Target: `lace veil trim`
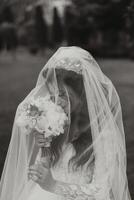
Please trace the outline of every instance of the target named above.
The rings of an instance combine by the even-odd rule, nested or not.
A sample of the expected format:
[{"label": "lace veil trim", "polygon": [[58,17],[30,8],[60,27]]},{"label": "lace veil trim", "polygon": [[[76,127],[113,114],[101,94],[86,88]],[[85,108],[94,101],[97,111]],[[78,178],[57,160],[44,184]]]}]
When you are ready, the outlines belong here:
[{"label": "lace veil trim", "polygon": [[82,66],[82,62],[81,61],[76,59],[77,58],[63,58],[65,59],[58,60],[56,64],[56,68],[61,69],[66,69],[67,70],[76,72],[78,74],[82,74],[82,68],[83,70]]}]

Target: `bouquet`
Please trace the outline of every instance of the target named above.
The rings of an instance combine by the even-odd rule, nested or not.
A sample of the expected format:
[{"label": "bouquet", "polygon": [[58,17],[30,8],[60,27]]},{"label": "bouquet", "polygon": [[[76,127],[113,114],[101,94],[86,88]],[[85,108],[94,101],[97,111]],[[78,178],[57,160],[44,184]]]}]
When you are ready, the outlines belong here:
[{"label": "bouquet", "polygon": [[28,99],[30,100],[23,104],[22,105],[20,111],[16,120],[16,124],[20,127],[24,128],[24,129],[27,135],[28,134],[33,130],[38,130],[36,131],[40,133],[44,133],[45,140],[46,139],[48,139],[53,137],[64,133],[64,127],[66,123],[68,120],[68,118],[62,107],[53,102],[50,95],[48,95],[44,97],[39,97],[35,99],[34,98]]}]

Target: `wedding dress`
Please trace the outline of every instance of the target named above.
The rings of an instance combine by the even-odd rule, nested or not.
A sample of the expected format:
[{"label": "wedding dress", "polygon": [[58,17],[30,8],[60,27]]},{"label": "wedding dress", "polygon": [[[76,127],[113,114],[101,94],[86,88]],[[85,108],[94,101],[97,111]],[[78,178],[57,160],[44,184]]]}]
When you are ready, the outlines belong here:
[{"label": "wedding dress", "polygon": [[[0,188],[0,200],[131,200],[126,172],[127,163],[125,137],[122,118],[122,111],[119,97],[111,81],[104,74],[90,53],[78,47],[61,47],[56,52],[49,60],[40,72],[36,86],[18,107],[16,114],[10,143],[1,179]],[[63,148],[59,158],[55,165],[50,167],[51,172],[53,179],[57,180],[53,192],[47,191],[28,178],[28,172],[29,166],[34,164],[40,160],[42,151],[36,152],[35,141],[32,133],[27,134],[23,128],[17,126],[16,121],[23,105],[32,98],[36,98],[46,96],[48,91],[47,87],[56,105],[61,104],[68,117],[68,123],[63,136],[64,142]],[[75,161],[79,167],[74,172],[69,166],[70,158],[74,157],[76,152]],[[82,140],[79,141],[79,148],[72,142],[76,140],[80,131],[81,136],[86,138],[82,146]],[[65,78],[63,87],[64,89],[63,95],[61,95],[61,82],[60,77],[66,78],[67,75],[69,82]],[[75,95],[67,85],[68,83],[78,95]],[[75,113],[76,127],[74,122],[72,117]]]},{"label": "wedding dress", "polygon": [[[87,189],[87,185],[92,181],[93,177],[93,172],[94,166],[91,166],[89,172],[88,170],[88,174],[86,170],[82,169],[84,170],[80,171],[72,172],[68,170],[68,163],[70,159],[75,153],[75,151],[72,145],[70,144],[66,145],[68,146],[64,146],[62,154],[59,161],[58,162],[54,168],[51,168],[51,172],[54,179],[60,181],[64,183],[68,183],[68,187],[65,187],[60,185],[60,187],[58,186],[56,190],[60,190],[55,192],[55,194],[49,193],[51,192],[46,191],[43,189],[37,184],[31,189],[30,196],[25,200],[45,200],[43,199],[52,200],[50,199],[55,200],[65,199],[70,200],[74,198],[74,195],[78,195],[76,194],[82,192],[81,194],[82,194],[81,200],[85,199],[92,200],[95,195],[97,195],[97,190],[98,188],[93,185],[92,183],[90,187],[91,193],[88,188],[88,192],[86,191]],[[55,195],[57,192],[62,194],[60,195],[62,196],[56,195]]]}]

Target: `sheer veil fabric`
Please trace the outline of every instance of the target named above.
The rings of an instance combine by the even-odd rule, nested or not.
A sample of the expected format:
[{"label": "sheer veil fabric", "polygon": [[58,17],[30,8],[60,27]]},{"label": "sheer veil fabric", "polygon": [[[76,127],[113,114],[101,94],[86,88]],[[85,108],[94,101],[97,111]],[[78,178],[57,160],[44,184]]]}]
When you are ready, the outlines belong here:
[{"label": "sheer veil fabric", "polygon": [[[18,107],[15,119],[18,115],[23,102],[30,101],[30,98],[47,95],[50,91],[54,98],[57,104],[58,102],[60,91],[56,72],[58,69],[62,69],[66,71],[72,71],[82,76],[84,85],[84,89],[86,97],[87,109],[89,119],[89,123],[87,127],[91,129],[92,143],[89,144],[78,159],[79,159],[91,149],[94,149],[87,161],[89,167],[92,163],[92,158],[95,158],[94,172],[92,182],[89,184],[96,185],[100,188],[100,193],[94,198],[97,200],[131,200],[128,185],[126,170],[127,165],[125,137],[122,119],[122,114],[120,100],[116,91],[111,81],[106,77],[93,57],[86,51],[78,47],[61,47],[56,52],[48,61],[40,73],[35,87],[31,92]],[[28,179],[27,171],[30,165],[36,162],[36,159],[39,154],[36,150],[34,138],[32,134],[25,134],[24,130],[18,127],[14,121],[11,139],[2,175],[0,187],[0,200],[26,200],[32,188],[37,183],[35,183]],[[66,111],[69,118],[69,123],[68,130],[65,136],[67,142],[69,137],[69,129],[71,125],[70,112],[71,114],[71,103],[69,97],[69,90],[65,87],[67,102]]]}]

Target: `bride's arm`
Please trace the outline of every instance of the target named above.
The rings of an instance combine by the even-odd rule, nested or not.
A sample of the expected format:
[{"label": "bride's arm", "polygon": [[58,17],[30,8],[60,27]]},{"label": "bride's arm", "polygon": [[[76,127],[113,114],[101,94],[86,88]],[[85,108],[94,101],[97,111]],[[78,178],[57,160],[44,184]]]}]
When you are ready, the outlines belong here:
[{"label": "bride's arm", "polygon": [[[94,195],[94,191],[95,193],[97,188],[92,186],[92,188],[89,184],[79,185],[75,184],[71,184],[63,182],[53,179],[50,169],[47,168],[40,164],[39,166],[35,165],[30,168],[29,175],[30,175],[32,180],[38,183],[41,187],[41,188],[45,190],[63,197],[67,198],[67,200],[79,200],[80,197],[80,200],[86,200],[90,199],[91,200],[95,200]],[[37,177],[36,179],[33,177]]]},{"label": "bride's arm", "polygon": [[[45,182],[41,182],[43,183],[37,181],[39,184],[43,189],[55,194],[62,196],[66,199],[69,200],[103,200],[101,199],[106,200],[104,199],[103,198],[103,187],[98,187],[100,186],[93,184],[95,183],[85,184],[81,185],[77,184],[66,183],[58,180],[53,179],[51,172],[49,172],[46,177]],[[110,200],[110,197],[106,199],[109,200]]]},{"label": "bride's arm", "polygon": [[[31,169],[30,170],[31,178],[36,182],[45,190],[63,197],[68,200],[112,200],[111,196],[110,198],[110,193],[107,181],[102,182],[97,184],[96,183],[93,177],[93,181],[91,183],[83,184],[84,185],[74,184],[68,183],[53,179],[51,172],[51,170],[41,165],[40,166],[36,166]],[[37,177],[36,179],[32,178],[33,175]]]},{"label": "bride's arm", "polygon": [[49,191],[58,195],[61,195],[70,200],[95,200],[95,193],[97,192],[97,188],[90,187],[90,185],[85,185],[71,184],[59,181],[55,181],[51,186],[53,187],[49,187]]},{"label": "bride's arm", "polygon": [[92,182],[93,183],[80,185],[78,184],[71,184],[55,180],[54,181],[50,182],[52,181],[48,182],[50,183],[50,187],[46,188],[44,188],[51,192],[61,196],[64,196],[65,199],[70,200],[113,200],[114,198],[111,192],[111,190],[108,190],[108,187],[105,187],[105,184],[99,185]]}]

